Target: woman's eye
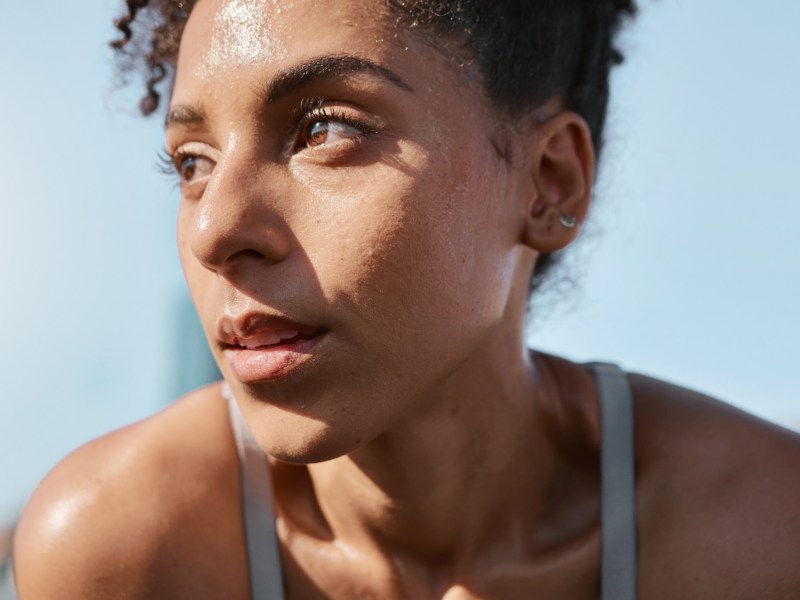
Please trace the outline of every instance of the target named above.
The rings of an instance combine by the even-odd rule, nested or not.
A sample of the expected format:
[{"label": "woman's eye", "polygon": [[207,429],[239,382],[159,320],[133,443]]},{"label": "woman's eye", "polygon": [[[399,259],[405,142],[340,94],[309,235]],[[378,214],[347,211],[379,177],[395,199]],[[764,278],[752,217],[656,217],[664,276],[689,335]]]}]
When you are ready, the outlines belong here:
[{"label": "woman's eye", "polygon": [[178,157],[176,161],[176,167],[180,179],[182,183],[190,183],[194,181],[209,176],[213,168],[213,162],[209,159],[201,156],[191,155],[187,155],[182,157]]},{"label": "woman's eye", "polygon": [[338,121],[332,120],[317,120],[310,123],[306,131],[305,139],[300,142],[307,147],[319,147],[327,144],[331,144],[345,140],[351,140],[360,137],[364,133],[359,129],[352,125]]}]

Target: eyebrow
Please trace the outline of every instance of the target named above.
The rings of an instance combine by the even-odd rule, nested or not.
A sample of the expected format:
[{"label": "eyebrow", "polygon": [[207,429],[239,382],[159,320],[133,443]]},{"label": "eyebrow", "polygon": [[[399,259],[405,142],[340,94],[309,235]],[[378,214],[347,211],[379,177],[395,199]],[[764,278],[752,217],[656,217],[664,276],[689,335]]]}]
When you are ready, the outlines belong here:
[{"label": "eyebrow", "polygon": [[167,129],[172,126],[179,125],[186,125],[186,126],[202,124],[206,119],[203,111],[188,105],[176,105],[170,108],[166,116],[164,125]]},{"label": "eyebrow", "polygon": [[335,54],[316,57],[288,68],[278,73],[268,84],[263,94],[266,103],[273,103],[318,79],[334,76],[352,75],[367,72],[374,74],[404,91],[414,93],[413,88],[402,78],[390,69],[365,58],[346,54]]},{"label": "eyebrow", "polygon": [[[259,92],[265,103],[272,104],[293,93],[316,80],[333,76],[340,76],[364,73],[371,73],[392,84],[402,91],[413,93],[414,89],[401,77],[388,68],[365,58],[347,54],[319,56],[292,66],[280,72],[268,82],[264,90]],[[202,111],[189,105],[177,105],[170,108],[165,119],[165,129],[177,125],[200,125],[207,119]]]}]

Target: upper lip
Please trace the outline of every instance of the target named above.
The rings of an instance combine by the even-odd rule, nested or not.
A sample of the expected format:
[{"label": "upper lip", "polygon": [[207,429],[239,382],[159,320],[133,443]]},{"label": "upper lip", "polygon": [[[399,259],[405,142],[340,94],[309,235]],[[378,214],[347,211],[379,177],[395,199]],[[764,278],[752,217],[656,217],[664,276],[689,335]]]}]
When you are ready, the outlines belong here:
[{"label": "upper lip", "polygon": [[299,322],[283,316],[253,312],[249,312],[236,316],[225,316],[219,321],[217,329],[217,337],[221,344],[228,347],[255,348],[277,344],[283,340],[293,339],[300,335],[312,337],[325,332],[324,328]]}]

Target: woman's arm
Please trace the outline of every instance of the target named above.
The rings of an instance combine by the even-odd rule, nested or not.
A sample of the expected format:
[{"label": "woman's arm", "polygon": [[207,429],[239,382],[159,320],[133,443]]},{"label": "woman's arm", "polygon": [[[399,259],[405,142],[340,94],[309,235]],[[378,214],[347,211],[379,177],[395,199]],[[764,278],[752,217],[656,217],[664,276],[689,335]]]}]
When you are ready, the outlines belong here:
[{"label": "woman's arm", "polygon": [[[135,599],[148,597],[147,580],[148,563],[154,542],[157,538],[158,511],[142,502],[141,472],[124,452],[121,438],[127,437],[125,433],[117,433],[88,444],[65,459],[52,471],[35,492],[24,512],[15,537],[15,578],[20,598],[36,600],[68,600]],[[133,473],[129,478],[122,475],[126,471]]]},{"label": "woman's arm", "polygon": [[87,444],[62,461],[41,483],[22,515],[15,542],[15,574],[21,600],[102,600],[247,598],[247,574],[240,508],[238,466],[224,403],[215,388],[205,388],[188,396],[156,416]]}]

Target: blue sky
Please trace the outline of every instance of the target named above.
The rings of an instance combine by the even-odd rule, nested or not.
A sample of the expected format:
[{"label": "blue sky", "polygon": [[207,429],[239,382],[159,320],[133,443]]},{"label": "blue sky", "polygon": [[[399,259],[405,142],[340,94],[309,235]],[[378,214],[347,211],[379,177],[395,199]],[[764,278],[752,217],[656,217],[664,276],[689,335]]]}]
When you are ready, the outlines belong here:
[{"label": "blue sky", "polygon": [[[756,4],[707,0],[647,2],[638,21],[623,39],[629,59],[616,76],[606,152],[593,217],[566,270],[578,283],[542,299],[529,337],[533,345],[581,360],[604,359],[699,389],[789,426],[800,426],[800,411],[794,386],[800,352],[800,265],[798,169],[800,162],[800,84],[798,76],[800,4],[792,0],[764,0]],[[135,117],[135,91],[113,92],[110,53],[105,46],[118,5],[114,0],[84,0],[78,3],[9,2],[0,21],[0,207],[0,265],[3,281],[0,297],[1,372],[4,392],[0,405],[0,518],[18,508],[38,480],[60,457],[90,438],[152,413],[170,400],[181,386],[174,373],[180,357],[193,353],[183,309],[186,299],[173,239],[177,201],[174,189],[153,167],[161,142],[160,124]]]}]

